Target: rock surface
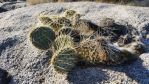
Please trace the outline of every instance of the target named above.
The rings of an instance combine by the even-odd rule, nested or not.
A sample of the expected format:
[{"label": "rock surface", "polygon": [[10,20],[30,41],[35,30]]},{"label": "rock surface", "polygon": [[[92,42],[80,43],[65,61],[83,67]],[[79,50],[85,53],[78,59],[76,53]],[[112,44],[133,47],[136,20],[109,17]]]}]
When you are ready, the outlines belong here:
[{"label": "rock surface", "polygon": [[12,10],[19,8],[26,7],[28,5],[24,2],[18,1],[16,2],[8,2],[0,3],[0,13]]},{"label": "rock surface", "polygon": [[[30,42],[28,37],[33,28],[32,27],[36,25],[37,25],[38,19],[37,17],[41,14],[55,15],[59,15],[59,14],[64,12],[67,9],[73,9],[84,15],[80,18],[86,18],[84,19],[90,20],[94,23],[98,24],[100,20],[104,17],[107,17],[112,18],[117,22],[125,24],[128,23],[133,26],[138,30],[142,31],[148,22],[149,25],[149,8],[145,7],[141,7],[125,6],[109,4],[104,4],[84,2],[76,2],[74,3],[54,3],[42,4],[34,6],[30,6],[21,8],[6,12],[0,13],[0,68],[6,70],[12,77],[10,84],[91,84],[108,83],[113,84],[117,83],[128,84],[148,84],[149,82],[149,53],[142,54],[138,60],[133,63],[119,66],[112,66],[114,67],[108,66],[109,67],[104,66],[83,68],[77,68],[67,75],[63,74],[59,74],[54,71],[52,65],[49,64],[49,63],[51,56],[50,52],[47,51],[47,52],[39,50],[33,47]],[[149,43],[148,39],[141,38],[144,43]],[[147,31],[146,29],[143,31]],[[145,23],[145,25],[142,24]],[[140,34],[141,36],[141,31]]]}]

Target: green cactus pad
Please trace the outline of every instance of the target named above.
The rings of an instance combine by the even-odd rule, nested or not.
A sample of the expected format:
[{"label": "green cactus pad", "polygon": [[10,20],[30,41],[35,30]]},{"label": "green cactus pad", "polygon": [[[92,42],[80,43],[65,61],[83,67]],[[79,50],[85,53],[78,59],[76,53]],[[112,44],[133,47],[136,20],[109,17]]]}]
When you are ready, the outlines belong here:
[{"label": "green cactus pad", "polygon": [[49,25],[53,22],[51,18],[47,16],[43,16],[39,17],[40,22],[45,25]]},{"label": "green cactus pad", "polygon": [[75,50],[71,48],[65,48],[63,49],[62,49],[56,52],[51,61],[51,62],[54,66],[55,70],[60,73],[63,73],[71,71],[76,65],[78,61],[78,57]]},{"label": "green cactus pad", "polygon": [[56,51],[62,49],[66,47],[74,47],[74,43],[72,38],[70,36],[66,35],[59,35],[55,40],[53,45],[55,50]]},{"label": "green cactus pad", "polygon": [[30,35],[30,39],[33,45],[39,49],[45,50],[50,48],[52,43],[55,39],[56,37],[54,31],[48,27],[38,27],[32,31]]}]

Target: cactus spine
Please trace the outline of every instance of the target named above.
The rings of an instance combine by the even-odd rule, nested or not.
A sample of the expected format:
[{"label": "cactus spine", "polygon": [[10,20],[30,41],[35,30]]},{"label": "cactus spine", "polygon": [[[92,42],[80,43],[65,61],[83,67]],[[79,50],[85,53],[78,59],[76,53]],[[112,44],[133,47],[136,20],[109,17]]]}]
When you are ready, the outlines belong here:
[{"label": "cactus spine", "polygon": [[123,61],[122,58],[123,60],[122,56],[118,55],[121,53],[120,50],[117,49],[109,45],[107,41],[103,38],[98,38],[94,39],[91,39],[93,40],[89,39],[81,42],[78,48],[76,49],[79,54],[80,54],[80,58],[84,61],[88,63],[95,64],[103,63],[104,64],[119,64]]}]

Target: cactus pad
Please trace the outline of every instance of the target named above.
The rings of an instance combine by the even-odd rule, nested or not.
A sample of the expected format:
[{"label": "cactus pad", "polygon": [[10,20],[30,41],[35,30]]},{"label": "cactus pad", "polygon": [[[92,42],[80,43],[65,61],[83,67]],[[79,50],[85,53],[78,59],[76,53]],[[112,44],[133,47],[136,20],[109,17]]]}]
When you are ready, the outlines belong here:
[{"label": "cactus pad", "polygon": [[75,29],[80,31],[82,35],[87,35],[88,36],[92,35],[96,30],[97,32],[98,26],[91,22],[87,20],[80,19],[77,23],[76,21],[76,25],[75,23],[74,28]]},{"label": "cactus pad", "polygon": [[117,49],[113,47],[109,46],[109,45],[106,40],[102,38],[97,38],[99,39],[92,39],[91,41],[91,39],[83,41],[80,43],[79,47],[76,48],[77,52],[80,54],[80,58],[84,61],[88,63],[95,64],[103,63],[104,64],[109,64],[107,65],[112,64],[119,64],[123,61],[120,60],[122,60],[122,56],[120,56],[120,52],[121,54],[120,50]]},{"label": "cactus pad", "polygon": [[76,65],[76,64],[78,61],[78,57],[75,50],[71,48],[65,48],[63,49],[62,49],[56,52],[55,55],[54,55],[52,60],[51,61],[51,62],[54,66],[55,70],[61,73],[68,72],[73,69]]},{"label": "cactus pad", "polygon": [[39,27],[35,29],[31,32],[30,37],[30,39],[33,45],[39,49],[41,49],[45,50],[50,48],[52,43],[55,39],[56,36],[55,35],[54,31],[51,29],[47,27]]},{"label": "cactus pad", "polygon": [[65,17],[69,18],[73,16],[76,12],[77,11],[72,10],[69,10],[65,11]]},{"label": "cactus pad", "polygon": [[51,18],[47,16],[43,16],[39,17],[40,22],[45,25],[49,25],[53,22]]},{"label": "cactus pad", "polygon": [[59,35],[68,35],[72,37],[74,42],[80,42],[81,38],[80,32],[77,30],[72,29],[74,28],[68,27],[64,27],[66,28],[62,28],[59,32]]},{"label": "cactus pad", "polygon": [[74,43],[72,38],[70,36],[66,35],[61,35],[59,36],[55,39],[55,40],[53,45],[55,50],[56,51],[62,49],[66,47],[74,47]]},{"label": "cactus pad", "polygon": [[62,25],[67,27],[71,27],[72,25],[70,20],[65,17],[59,17],[57,21],[58,23]]},{"label": "cactus pad", "polygon": [[52,22],[50,25],[52,29],[56,32],[58,32],[63,26],[63,25],[56,22]]}]

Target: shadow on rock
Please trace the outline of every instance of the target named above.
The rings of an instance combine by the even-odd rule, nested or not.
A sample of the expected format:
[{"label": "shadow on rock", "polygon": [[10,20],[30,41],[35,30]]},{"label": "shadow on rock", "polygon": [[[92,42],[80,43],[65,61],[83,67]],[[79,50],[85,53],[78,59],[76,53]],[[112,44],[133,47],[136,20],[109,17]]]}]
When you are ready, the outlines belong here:
[{"label": "shadow on rock", "polygon": [[110,67],[110,69],[116,71],[125,73],[125,74],[133,80],[134,80],[140,84],[149,84],[149,67],[145,67],[145,63],[143,63],[144,61],[143,60],[139,58],[139,59],[132,63],[133,62],[125,64],[120,66]]},{"label": "shadow on rock", "polygon": [[8,10],[5,9],[0,7],[0,13],[8,11]]},{"label": "shadow on rock", "polygon": [[95,84],[99,82],[102,82],[104,80],[108,80],[108,77],[103,70],[102,72],[102,69],[98,68],[90,68],[84,69],[78,68],[80,69],[75,69],[70,73],[68,75],[68,80],[70,83],[77,84]]},{"label": "shadow on rock", "polygon": [[5,12],[19,8],[26,7],[26,3],[19,1],[12,1],[10,2],[6,2],[2,3],[2,5],[0,7],[0,13]]},{"label": "shadow on rock", "polygon": [[[124,73],[130,78],[133,80],[134,80],[140,84],[149,84],[149,67],[146,67],[146,63],[144,63],[144,61],[140,58],[134,61],[128,62],[122,65],[112,66],[108,66],[102,65],[98,66],[100,68],[97,68],[97,66],[92,66],[77,69],[75,69],[69,73],[68,77],[68,81],[73,84],[91,84],[102,83],[104,81],[109,80],[110,77],[108,76],[107,71],[110,70]],[[104,71],[102,70],[106,69],[106,71]]]},{"label": "shadow on rock", "polygon": [[7,71],[0,68],[0,84],[9,84],[9,83],[11,79],[11,77]]},{"label": "shadow on rock", "polygon": [[14,43],[17,43],[18,39],[10,38],[8,38],[1,43],[0,44],[0,56],[3,50],[6,50],[7,47],[12,47],[16,44]]}]

